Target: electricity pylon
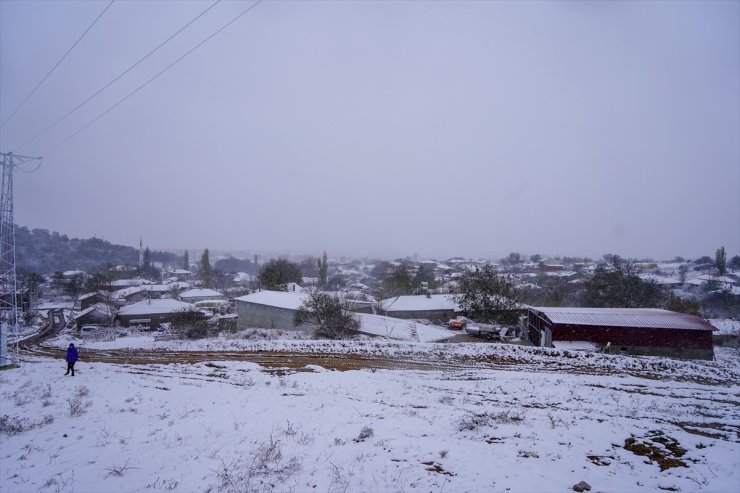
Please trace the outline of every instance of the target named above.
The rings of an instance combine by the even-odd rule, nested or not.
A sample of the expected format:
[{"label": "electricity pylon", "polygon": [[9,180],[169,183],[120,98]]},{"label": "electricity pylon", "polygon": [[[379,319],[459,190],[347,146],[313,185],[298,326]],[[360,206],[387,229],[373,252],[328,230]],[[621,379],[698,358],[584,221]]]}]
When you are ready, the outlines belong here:
[{"label": "electricity pylon", "polygon": [[[15,168],[30,161],[40,160],[42,158],[17,155],[10,153],[0,153],[2,160],[2,187],[0,195],[0,367],[11,363],[20,364],[18,314],[17,289],[15,253],[14,209],[13,186],[13,173]],[[13,347],[9,358],[7,343],[9,333],[13,336]]]}]

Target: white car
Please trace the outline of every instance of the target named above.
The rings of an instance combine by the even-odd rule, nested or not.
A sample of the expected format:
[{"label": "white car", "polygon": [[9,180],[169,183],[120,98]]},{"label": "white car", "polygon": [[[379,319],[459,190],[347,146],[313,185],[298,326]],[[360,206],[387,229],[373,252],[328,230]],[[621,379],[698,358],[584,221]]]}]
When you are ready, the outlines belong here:
[{"label": "white car", "polygon": [[91,335],[97,332],[100,328],[99,326],[89,325],[87,325],[80,328],[80,335],[83,336],[87,335]]}]

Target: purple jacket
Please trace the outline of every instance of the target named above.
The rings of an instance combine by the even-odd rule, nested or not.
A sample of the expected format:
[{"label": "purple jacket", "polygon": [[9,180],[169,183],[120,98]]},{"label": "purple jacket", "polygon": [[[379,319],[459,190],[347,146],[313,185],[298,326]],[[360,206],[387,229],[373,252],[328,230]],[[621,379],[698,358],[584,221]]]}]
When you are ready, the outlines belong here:
[{"label": "purple jacket", "polygon": [[70,363],[76,362],[78,359],[78,352],[77,348],[73,347],[70,347],[67,349],[66,360],[69,364]]}]

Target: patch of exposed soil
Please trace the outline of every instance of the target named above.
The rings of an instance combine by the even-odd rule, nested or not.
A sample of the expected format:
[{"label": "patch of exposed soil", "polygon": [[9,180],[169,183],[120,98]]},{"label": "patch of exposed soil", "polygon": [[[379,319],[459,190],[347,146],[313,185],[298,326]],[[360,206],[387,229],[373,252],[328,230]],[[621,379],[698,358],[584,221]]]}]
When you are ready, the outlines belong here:
[{"label": "patch of exposed soil", "polygon": [[652,462],[657,463],[661,471],[678,467],[688,467],[684,461],[679,459],[688,451],[680,446],[678,441],[658,430],[648,432],[644,437],[632,437],[625,440],[624,448],[636,455],[647,457]]}]

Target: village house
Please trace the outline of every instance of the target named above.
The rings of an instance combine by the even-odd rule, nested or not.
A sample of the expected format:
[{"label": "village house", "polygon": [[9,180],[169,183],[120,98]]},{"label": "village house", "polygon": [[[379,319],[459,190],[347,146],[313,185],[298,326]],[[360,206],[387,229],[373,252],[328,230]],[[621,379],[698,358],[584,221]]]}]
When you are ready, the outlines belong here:
[{"label": "village house", "polygon": [[148,299],[134,304],[125,306],[120,309],[116,317],[124,327],[140,325],[155,329],[162,323],[171,322],[176,315],[183,312],[193,311],[198,313],[193,304],[171,299]]},{"label": "village house", "polygon": [[109,324],[113,319],[115,315],[114,308],[104,303],[99,303],[87,307],[73,316],[73,318],[78,329],[85,325],[100,325]]},{"label": "village house", "polygon": [[224,300],[225,296],[221,292],[206,288],[202,288],[198,289],[192,289],[181,292],[179,296],[180,300],[185,302],[192,303],[207,300]]},{"label": "village house", "polygon": [[[261,291],[236,299],[238,315],[237,328],[241,330],[252,328],[260,328],[290,330],[314,330],[310,325],[295,327],[292,322],[295,314],[302,304],[310,295],[306,293],[274,291]],[[359,333],[399,340],[411,340],[424,342],[441,341],[452,337],[456,334],[441,327],[383,316],[361,313],[354,313],[360,323]]]}]

